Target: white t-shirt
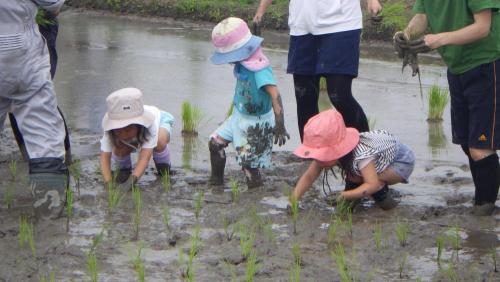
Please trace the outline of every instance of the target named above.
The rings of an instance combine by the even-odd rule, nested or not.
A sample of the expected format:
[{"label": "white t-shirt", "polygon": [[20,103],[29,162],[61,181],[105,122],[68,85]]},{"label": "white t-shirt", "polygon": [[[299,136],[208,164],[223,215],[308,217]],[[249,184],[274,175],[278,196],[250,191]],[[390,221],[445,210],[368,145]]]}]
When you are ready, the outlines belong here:
[{"label": "white t-shirt", "polygon": [[[147,141],[141,145],[141,148],[151,149],[155,148],[158,142],[158,132],[160,124],[160,113],[161,113],[159,109],[153,106],[144,105],[144,111],[148,111],[154,115],[154,122],[146,129],[148,130]],[[108,132],[105,132],[102,137],[100,141],[101,145],[101,152],[112,152],[113,144],[110,137]]]},{"label": "white t-shirt", "polygon": [[346,31],[360,29],[362,28],[362,16],[360,0],[290,0],[289,7],[289,17],[288,22],[290,30],[290,35],[297,36],[309,34],[318,35]]}]

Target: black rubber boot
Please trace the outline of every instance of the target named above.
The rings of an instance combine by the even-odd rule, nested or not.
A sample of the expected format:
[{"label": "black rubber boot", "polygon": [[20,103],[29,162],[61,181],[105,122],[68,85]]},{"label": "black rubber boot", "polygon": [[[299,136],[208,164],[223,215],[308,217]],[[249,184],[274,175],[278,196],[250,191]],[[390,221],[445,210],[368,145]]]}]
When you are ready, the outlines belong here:
[{"label": "black rubber boot", "polygon": [[165,175],[171,176],[171,166],[170,164],[162,163],[155,163],[155,165],[157,172],[160,177],[162,177]]},{"label": "black rubber boot", "polygon": [[372,195],[372,199],[373,198],[377,206],[384,210],[389,210],[397,206],[398,204],[392,197],[390,194],[389,188],[387,184],[382,188],[382,189],[373,194]]},{"label": "black rubber boot", "polygon": [[494,212],[496,199],[498,195],[500,182],[499,179],[500,175],[499,174],[500,166],[498,162],[499,159],[497,154],[492,154],[480,160],[471,162],[471,174],[472,174],[475,187],[475,196],[473,214],[479,216],[485,216],[490,215]]},{"label": "black rubber boot", "polygon": [[215,185],[223,185],[224,181],[223,176],[224,178],[224,173],[226,161],[226,155],[224,150],[225,146],[216,142],[212,138],[208,144],[209,146],[211,166],[211,175],[209,181],[210,184]]},{"label": "black rubber boot", "polygon": [[263,184],[263,182],[262,177],[258,168],[243,168],[246,177],[246,181],[248,189],[256,188],[262,186]]}]

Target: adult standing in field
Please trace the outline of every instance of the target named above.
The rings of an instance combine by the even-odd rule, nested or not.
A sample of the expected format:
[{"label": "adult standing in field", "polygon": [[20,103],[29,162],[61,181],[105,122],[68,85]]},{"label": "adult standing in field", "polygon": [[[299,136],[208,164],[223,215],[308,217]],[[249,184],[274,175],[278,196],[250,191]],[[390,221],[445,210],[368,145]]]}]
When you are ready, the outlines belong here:
[{"label": "adult standing in field", "polygon": [[68,170],[64,162],[65,155],[64,140],[64,123],[57,109],[57,103],[54,88],[50,74],[49,52],[39,31],[35,19],[38,7],[57,14],[65,0],[1,0],[0,5],[0,130],[2,129],[8,112],[12,113],[18,126],[19,135],[15,137],[22,141],[24,150],[29,160],[29,179],[34,199],[33,204],[37,216],[46,217],[58,217],[64,206],[65,192],[68,182]]},{"label": "adult standing in field", "polygon": [[408,45],[409,40],[414,40],[423,34],[430,26],[431,33],[424,36],[420,43],[432,49],[437,49],[448,67],[447,75],[451,97],[452,142],[460,145],[468,157],[472,176],[475,187],[475,194],[473,214],[478,215],[491,215],[494,211],[500,183],[499,160],[496,150],[500,149],[500,0],[417,0],[414,7],[416,13],[404,31],[397,32],[394,36],[395,44],[402,49],[418,45],[415,41]]},{"label": "adult standing in field", "polygon": [[[318,104],[320,77],[326,77],[328,95],[333,105],[343,116],[346,126],[355,128],[361,132],[369,130],[367,118],[362,108],[353,96],[351,91],[352,81],[358,74],[360,37],[362,26],[362,15],[360,1],[356,0],[345,1],[337,0],[324,0],[320,1],[302,0],[291,0],[289,4],[289,15],[288,22],[290,30],[290,36],[287,72],[293,74],[298,120],[299,133],[302,141],[304,127],[309,118],[319,113]],[[260,23],[267,8],[273,0],[261,0],[254,18],[254,23]],[[378,0],[367,0],[367,10],[373,17],[383,9]]]}]

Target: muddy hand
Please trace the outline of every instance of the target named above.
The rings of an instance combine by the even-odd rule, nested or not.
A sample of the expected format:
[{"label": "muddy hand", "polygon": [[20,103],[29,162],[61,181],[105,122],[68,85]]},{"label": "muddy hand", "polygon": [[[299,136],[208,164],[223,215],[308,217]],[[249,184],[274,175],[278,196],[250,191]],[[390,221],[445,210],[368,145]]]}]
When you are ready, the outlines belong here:
[{"label": "muddy hand", "polygon": [[377,14],[370,17],[370,19],[373,25],[379,25],[383,20],[383,16],[378,13]]},{"label": "muddy hand", "polygon": [[274,131],[274,144],[278,144],[280,146],[284,145],[286,142],[286,138],[290,139],[290,137],[286,130],[283,122],[282,121],[280,122],[276,122],[276,125]]},{"label": "muddy hand", "polygon": [[395,33],[393,37],[393,41],[394,47],[400,59],[403,59],[405,55],[405,51],[407,50],[408,46],[408,41],[404,33],[405,32],[399,31]]},{"label": "muddy hand", "polygon": [[408,42],[408,48],[411,53],[416,53],[414,54],[421,53],[426,53],[432,50],[431,49],[428,45],[427,46],[423,38],[421,38],[419,39]]}]

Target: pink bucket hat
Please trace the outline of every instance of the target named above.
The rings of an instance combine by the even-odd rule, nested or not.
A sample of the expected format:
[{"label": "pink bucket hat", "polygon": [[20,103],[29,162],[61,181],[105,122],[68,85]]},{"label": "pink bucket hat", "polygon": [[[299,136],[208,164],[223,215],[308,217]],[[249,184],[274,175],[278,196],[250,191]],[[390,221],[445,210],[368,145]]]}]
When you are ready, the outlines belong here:
[{"label": "pink bucket hat", "polygon": [[233,63],[243,61],[247,59],[258,50],[263,39],[260,37],[252,35],[245,21],[239,18],[233,17],[229,17],[217,24],[212,31],[212,42],[215,47],[215,51],[210,59],[212,63],[217,64]]},{"label": "pink bucket hat", "polygon": [[298,147],[294,152],[294,154],[302,158],[309,158],[321,161],[328,161],[337,160],[347,154],[355,148],[359,141],[359,132],[354,128],[346,128],[344,121],[340,113],[334,110],[326,110],[310,118],[304,128],[304,133],[303,144]]},{"label": "pink bucket hat", "polygon": [[148,128],[154,121],[154,115],[150,112],[144,110],[142,91],[136,88],[124,88],[111,93],[106,99],[107,111],[103,118],[102,123],[103,130],[106,132],[111,130],[125,127],[131,124],[138,124]]}]

